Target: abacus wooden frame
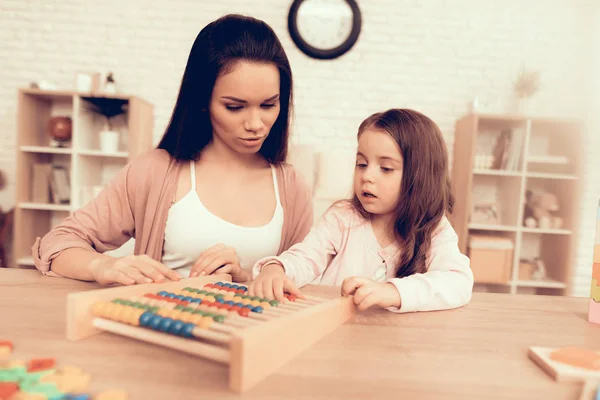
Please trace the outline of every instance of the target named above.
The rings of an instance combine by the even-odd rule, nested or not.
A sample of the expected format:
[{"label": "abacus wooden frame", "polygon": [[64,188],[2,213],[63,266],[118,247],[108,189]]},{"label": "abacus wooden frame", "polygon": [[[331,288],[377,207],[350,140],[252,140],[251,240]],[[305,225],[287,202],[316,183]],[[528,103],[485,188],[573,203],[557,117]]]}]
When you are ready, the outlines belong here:
[{"label": "abacus wooden frame", "polygon": [[209,283],[231,281],[231,275],[224,274],[185,279],[175,282],[142,284],[131,286],[115,287],[69,294],[67,302],[67,339],[75,341],[106,331],[129,337],[191,354],[229,365],[229,388],[238,393],[247,391],[309,347],[344,323],[355,313],[356,309],[351,297],[341,297],[333,299],[325,299],[320,303],[302,310],[240,330],[232,334],[232,339],[228,348],[202,342],[113,321],[94,317],[91,312],[92,305],[100,301],[109,301],[120,296],[133,296],[163,290],[179,290],[185,287],[201,287]]}]

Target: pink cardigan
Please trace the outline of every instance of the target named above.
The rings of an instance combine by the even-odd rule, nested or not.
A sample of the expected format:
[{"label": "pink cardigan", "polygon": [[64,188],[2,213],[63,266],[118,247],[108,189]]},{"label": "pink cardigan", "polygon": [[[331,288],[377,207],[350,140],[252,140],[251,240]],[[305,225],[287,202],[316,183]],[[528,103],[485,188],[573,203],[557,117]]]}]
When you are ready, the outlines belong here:
[{"label": "pink cardigan", "polygon": [[[32,248],[32,254],[36,268],[46,275],[57,276],[51,269],[51,263],[63,250],[70,248],[81,248],[101,253],[118,248],[131,238],[135,238],[135,255],[145,254],[158,261],[162,259],[165,229],[168,211],[175,196],[179,173],[183,164],[173,159],[165,150],[155,149],[141,155],[122,169],[97,198],[75,212],[42,238],[37,238]],[[313,214],[311,193],[309,188],[301,177],[291,165],[284,163],[277,166],[277,176],[281,200],[284,211],[284,225],[278,254],[282,252],[303,239],[312,226]]]}]

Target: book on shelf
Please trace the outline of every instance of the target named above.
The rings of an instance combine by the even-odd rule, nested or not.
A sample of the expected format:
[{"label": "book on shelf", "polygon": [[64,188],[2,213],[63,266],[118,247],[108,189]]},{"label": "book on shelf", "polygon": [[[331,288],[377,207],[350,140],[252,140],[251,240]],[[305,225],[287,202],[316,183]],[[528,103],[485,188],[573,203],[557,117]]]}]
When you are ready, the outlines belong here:
[{"label": "book on shelf", "polygon": [[523,153],[522,149],[524,144],[524,132],[520,129],[504,129],[499,133],[494,151],[495,161],[493,168],[495,169],[509,171],[518,171],[522,162],[522,157]]},{"label": "book on shelf", "polygon": [[53,166],[51,175],[50,180],[50,188],[51,190],[53,203],[58,204],[69,204],[70,200],[70,186],[69,181],[68,172],[66,168],[62,166]]}]

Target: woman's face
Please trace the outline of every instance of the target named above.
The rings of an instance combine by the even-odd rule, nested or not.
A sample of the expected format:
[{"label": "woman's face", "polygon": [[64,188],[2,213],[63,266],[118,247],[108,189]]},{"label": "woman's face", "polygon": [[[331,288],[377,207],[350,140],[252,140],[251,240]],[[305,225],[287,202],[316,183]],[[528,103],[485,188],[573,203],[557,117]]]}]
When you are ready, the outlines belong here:
[{"label": "woman's face", "polygon": [[213,138],[215,142],[220,142],[236,153],[245,154],[257,153],[268,135],[280,112],[280,80],[279,71],[275,65],[266,63],[257,63],[241,61],[236,64],[230,72],[217,77],[209,105],[210,117],[213,129]]}]

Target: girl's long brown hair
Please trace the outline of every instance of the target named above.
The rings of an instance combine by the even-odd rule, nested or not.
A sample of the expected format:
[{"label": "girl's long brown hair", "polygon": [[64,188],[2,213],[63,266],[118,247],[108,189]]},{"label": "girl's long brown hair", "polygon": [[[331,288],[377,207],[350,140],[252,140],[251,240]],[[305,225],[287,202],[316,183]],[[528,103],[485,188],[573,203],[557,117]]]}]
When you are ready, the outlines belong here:
[{"label": "girl's long brown hair", "polygon": [[[428,117],[416,111],[408,109],[391,109],[384,112],[373,114],[361,123],[358,132],[358,138],[366,129],[375,128],[387,132],[397,142],[403,157],[403,172],[399,202],[395,212],[394,233],[402,248],[402,252],[396,274],[398,278],[426,272],[426,256],[431,245],[432,235],[446,212],[451,213],[454,201],[448,170],[448,153],[442,134],[438,126]],[[355,195],[352,200],[354,207],[366,218],[371,217]]]}]

